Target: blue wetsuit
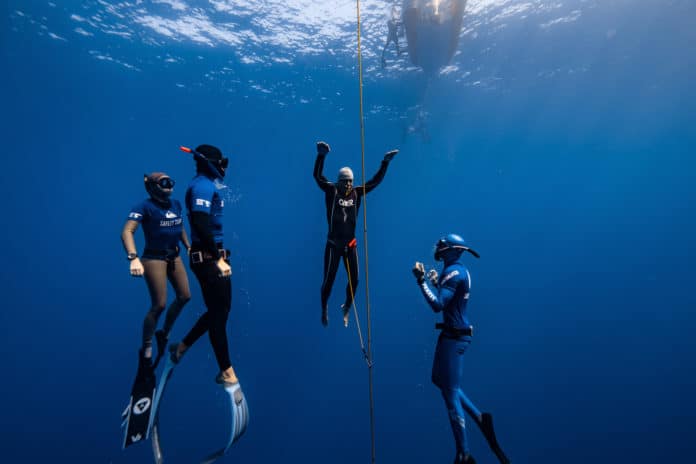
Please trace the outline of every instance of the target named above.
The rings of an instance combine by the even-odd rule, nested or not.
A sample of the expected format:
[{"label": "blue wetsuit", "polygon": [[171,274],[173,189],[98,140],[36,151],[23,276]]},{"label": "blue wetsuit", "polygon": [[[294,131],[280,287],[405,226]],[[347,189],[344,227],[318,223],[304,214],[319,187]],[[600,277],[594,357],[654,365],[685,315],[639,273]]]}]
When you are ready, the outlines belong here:
[{"label": "blue wetsuit", "polygon": [[183,220],[181,215],[182,207],[178,200],[169,200],[167,204],[158,202],[148,198],[132,208],[128,216],[128,220],[133,220],[142,225],[145,239],[145,247],[142,258],[153,259],[174,259],[178,254],[178,244],[182,236]]},{"label": "blue wetsuit", "polygon": [[222,243],[223,237],[222,221],[223,217],[224,201],[217,188],[215,182],[205,175],[200,174],[193,178],[186,192],[186,203],[189,214],[196,212],[201,212],[209,215],[210,226],[207,231],[202,231],[192,228],[191,233],[191,238],[192,242],[206,242],[206,235],[211,234],[213,239],[217,243]]},{"label": "blue wetsuit", "polygon": [[187,190],[185,200],[191,226],[191,244],[190,267],[199,282],[207,310],[199,319],[182,341],[187,347],[191,347],[201,336],[208,332],[210,340],[220,371],[224,371],[231,366],[226,329],[226,325],[231,307],[231,278],[222,277],[216,263],[220,257],[224,257],[229,265],[229,259],[223,247],[223,231],[222,224],[224,201],[214,180],[200,172],[191,182]]},{"label": "blue wetsuit", "polygon": [[463,379],[463,356],[471,342],[471,335],[463,335],[467,330],[471,330],[466,311],[471,283],[470,275],[465,266],[458,261],[446,262],[438,281],[437,289],[433,292],[428,285],[426,279],[418,284],[433,311],[443,313],[443,329],[438,339],[432,370],[432,382],[439,387],[447,407],[458,453],[469,454],[465,425],[465,410],[479,425],[481,420],[481,412],[462,391]]}]

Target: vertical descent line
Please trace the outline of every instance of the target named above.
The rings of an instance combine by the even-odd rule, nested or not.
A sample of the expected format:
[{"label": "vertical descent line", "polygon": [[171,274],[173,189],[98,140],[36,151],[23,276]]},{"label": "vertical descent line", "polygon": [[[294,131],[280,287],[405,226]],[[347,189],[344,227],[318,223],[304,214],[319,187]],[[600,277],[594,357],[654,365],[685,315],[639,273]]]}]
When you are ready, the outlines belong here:
[{"label": "vertical descent line", "polygon": [[[367,196],[364,191],[363,198],[363,230],[365,254],[365,280],[367,331],[367,360],[369,379],[369,395],[370,417],[371,439],[371,463],[375,464],[375,432],[374,409],[373,371],[372,352],[371,321],[371,312],[369,294],[369,272],[368,249],[367,222]],[[365,188],[365,137],[364,120],[363,97],[363,74],[361,44],[361,27],[360,0],[356,0],[357,16],[357,46],[359,89],[360,131],[361,147],[362,177],[363,188]]]}]

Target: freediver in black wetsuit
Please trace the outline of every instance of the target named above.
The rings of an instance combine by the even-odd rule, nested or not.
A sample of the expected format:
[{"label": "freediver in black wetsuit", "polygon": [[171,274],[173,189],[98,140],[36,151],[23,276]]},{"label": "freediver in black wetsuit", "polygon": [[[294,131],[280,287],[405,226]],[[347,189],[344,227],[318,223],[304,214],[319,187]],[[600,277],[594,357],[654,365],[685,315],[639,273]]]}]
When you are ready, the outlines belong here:
[{"label": "freediver in black wetsuit", "polygon": [[392,16],[387,22],[388,29],[388,33],[385,45],[384,45],[381,57],[381,64],[383,69],[386,65],[385,54],[387,49],[392,42],[394,43],[396,48],[397,56],[401,56],[402,51],[399,45],[399,30],[403,25],[402,21],[398,17],[398,11],[394,8],[392,11]]},{"label": "freediver in black wetsuit", "polygon": [[385,176],[389,163],[399,151],[391,150],[385,154],[379,170],[364,186],[353,186],[353,172],[348,166],[339,170],[337,183],[329,182],[323,174],[323,168],[326,154],[331,150],[326,142],[317,142],[317,155],[313,172],[314,178],[320,188],[324,191],[328,226],[329,228],[324,257],[324,277],[321,289],[322,325],[328,326],[328,301],[337,271],[340,259],[344,258],[344,265],[348,273],[349,281],[346,287],[346,297],[345,302],[342,306],[344,319],[344,325],[348,325],[348,318],[358,281],[357,243],[355,233],[358,212],[363,196],[379,185]]}]

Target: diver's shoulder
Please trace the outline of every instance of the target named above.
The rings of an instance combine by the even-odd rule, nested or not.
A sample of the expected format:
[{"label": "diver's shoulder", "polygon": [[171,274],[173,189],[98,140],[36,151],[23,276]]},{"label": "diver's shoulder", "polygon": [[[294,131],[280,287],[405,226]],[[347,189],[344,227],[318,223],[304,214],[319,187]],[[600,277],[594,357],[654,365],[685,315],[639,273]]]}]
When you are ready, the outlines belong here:
[{"label": "diver's shoulder", "polygon": [[159,209],[157,204],[150,198],[149,197],[144,199],[136,206],[138,207],[144,211],[150,211],[154,210]]},{"label": "diver's shoulder", "polygon": [[455,262],[444,267],[442,272],[443,276],[451,278],[457,278],[461,279],[466,277],[468,273],[468,269],[462,263]]},{"label": "diver's shoulder", "polygon": [[202,174],[199,174],[192,178],[189,184],[188,189],[201,188],[214,188],[215,186],[214,182],[208,177]]}]

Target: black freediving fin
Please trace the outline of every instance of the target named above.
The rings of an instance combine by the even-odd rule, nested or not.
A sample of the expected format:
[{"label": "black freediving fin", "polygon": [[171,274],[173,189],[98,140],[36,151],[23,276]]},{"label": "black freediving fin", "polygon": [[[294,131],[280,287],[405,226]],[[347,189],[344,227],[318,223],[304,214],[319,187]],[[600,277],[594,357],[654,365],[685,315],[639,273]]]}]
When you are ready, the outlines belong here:
[{"label": "black freediving fin", "polygon": [[124,419],[122,425],[125,430],[122,448],[124,449],[132,444],[148,439],[149,425],[152,411],[153,401],[156,391],[156,382],[151,359],[140,356],[139,360],[137,373],[132,387],[130,400],[128,406],[122,415]]},{"label": "black freediving fin", "polygon": [[493,425],[492,415],[489,413],[482,413],[481,420],[479,426],[491,449],[498,459],[501,464],[510,464],[511,462],[509,458],[504,453],[497,441]]}]

